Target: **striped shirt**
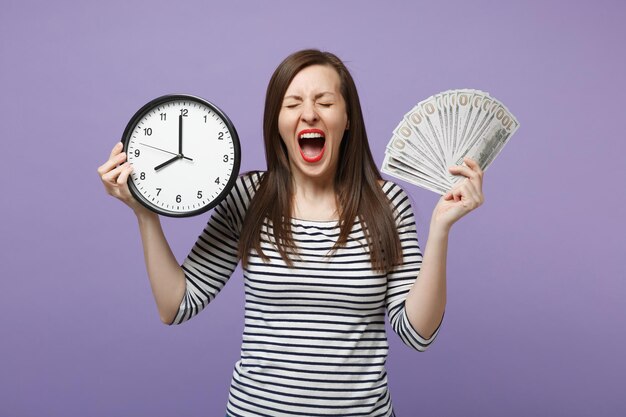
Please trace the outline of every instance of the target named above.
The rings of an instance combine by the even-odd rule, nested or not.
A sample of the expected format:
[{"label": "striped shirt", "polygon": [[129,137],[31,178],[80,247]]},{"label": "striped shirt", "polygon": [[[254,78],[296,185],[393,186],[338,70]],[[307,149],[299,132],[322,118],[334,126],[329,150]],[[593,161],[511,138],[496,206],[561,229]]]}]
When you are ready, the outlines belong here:
[{"label": "striped shirt", "polygon": [[[267,220],[261,232],[261,247],[270,260],[267,264],[253,251],[244,273],[245,297],[245,320],[240,359],[234,366],[226,412],[231,416],[394,416],[385,367],[388,349],[384,319],[386,311],[393,329],[405,344],[418,351],[426,350],[437,336],[440,325],[430,338],[423,337],[410,325],[405,308],[405,299],[419,272],[422,261],[410,199],[399,185],[388,181],[382,186],[393,208],[403,252],[403,263],[386,275],[373,270],[369,258],[368,248],[360,223],[355,221],[346,245],[329,255],[340,231],[336,221],[313,221],[292,219],[292,233],[300,254],[289,269],[268,237],[272,230]],[[237,253],[239,235],[247,208],[263,174],[253,173],[240,176],[228,197],[217,206],[206,227],[182,265],[187,283],[186,291],[173,324],[179,324],[195,316],[214,299],[230,278],[239,261]]]}]

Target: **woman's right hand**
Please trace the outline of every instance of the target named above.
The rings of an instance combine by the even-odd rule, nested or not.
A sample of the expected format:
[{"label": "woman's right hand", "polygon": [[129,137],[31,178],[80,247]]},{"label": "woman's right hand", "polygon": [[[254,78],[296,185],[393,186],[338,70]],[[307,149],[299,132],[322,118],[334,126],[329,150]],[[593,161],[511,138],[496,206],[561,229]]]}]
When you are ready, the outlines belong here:
[{"label": "woman's right hand", "polygon": [[145,214],[151,214],[153,213],[139,203],[131,194],[127,183],[128,177],[132,173],[133,169],[132,165],[126,161],[126,155],[123,151],[123,144],[119,141],[113,148],[109,158],[105,163],[98,168],[98,173],[108,194],[120,200],[132,209],[137,216]]}]

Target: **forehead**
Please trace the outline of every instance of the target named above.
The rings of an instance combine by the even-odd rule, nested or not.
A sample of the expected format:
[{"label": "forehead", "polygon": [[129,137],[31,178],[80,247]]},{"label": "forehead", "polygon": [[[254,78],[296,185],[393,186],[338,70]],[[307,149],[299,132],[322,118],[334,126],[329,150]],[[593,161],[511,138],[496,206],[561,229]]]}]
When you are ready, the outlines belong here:
[{"label": "forehead", "polygon": [[321,92],[334,92],[339,93],[341,81],[339,75],[335,69],[326,65],[312,65],[301,70],[295,76],[288,87],[285,95],[294,94],[313,94]]}]

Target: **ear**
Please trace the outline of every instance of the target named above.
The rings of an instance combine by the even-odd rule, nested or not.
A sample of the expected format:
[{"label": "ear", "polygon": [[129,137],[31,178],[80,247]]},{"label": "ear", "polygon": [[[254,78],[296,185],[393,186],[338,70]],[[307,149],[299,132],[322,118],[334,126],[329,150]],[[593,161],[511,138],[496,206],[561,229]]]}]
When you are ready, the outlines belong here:
[{"label": "ear", "polygon": [[350,120],[348,120],[346,126],[345,130],[349,130],[350,124]]}]

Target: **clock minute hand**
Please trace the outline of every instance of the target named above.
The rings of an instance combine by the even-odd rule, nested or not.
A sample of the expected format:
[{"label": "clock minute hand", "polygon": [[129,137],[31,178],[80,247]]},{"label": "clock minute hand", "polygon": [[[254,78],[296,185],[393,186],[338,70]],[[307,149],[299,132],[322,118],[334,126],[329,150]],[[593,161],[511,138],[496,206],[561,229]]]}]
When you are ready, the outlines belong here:
[{"label": "clock minute hand", "polygon": [[181,159],[179,155],[177,155],[172,158],[161,164],[155,167],[155,171],[158,171],[168,165],[169,165],[179,159]]},{"label": "clock minute hand", "polygon": [[179,116],[179,149],[178,151],[180,155],[183,155],[182,136],[183,138],[183,118],[182,114],[180,115]]}]

